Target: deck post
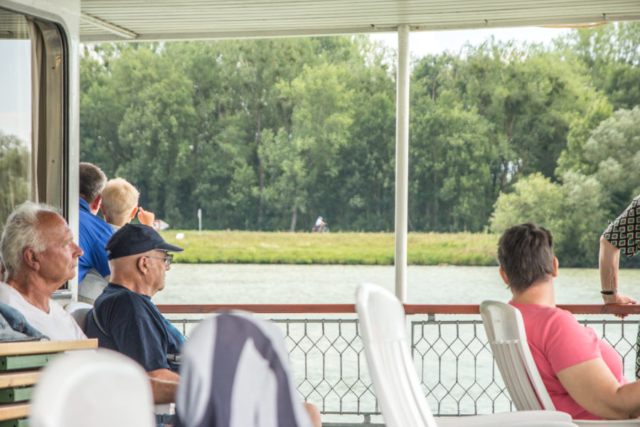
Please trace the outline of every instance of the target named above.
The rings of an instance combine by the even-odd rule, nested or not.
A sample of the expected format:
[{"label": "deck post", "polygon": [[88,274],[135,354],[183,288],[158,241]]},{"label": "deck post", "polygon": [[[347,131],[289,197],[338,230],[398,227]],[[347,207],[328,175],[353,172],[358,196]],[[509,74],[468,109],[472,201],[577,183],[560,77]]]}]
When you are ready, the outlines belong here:
[{"label": "deck post", "polygon": [[410,32],[409,25],[399,25],[398,30],[397,83],[396,106],[396,171],[395,194],[395,294],[401,302],[406,303],[407,265],[407,242],[408,220],[408,178],[409,146],[409,90],[410,78],[409,55],[409,38]]}]

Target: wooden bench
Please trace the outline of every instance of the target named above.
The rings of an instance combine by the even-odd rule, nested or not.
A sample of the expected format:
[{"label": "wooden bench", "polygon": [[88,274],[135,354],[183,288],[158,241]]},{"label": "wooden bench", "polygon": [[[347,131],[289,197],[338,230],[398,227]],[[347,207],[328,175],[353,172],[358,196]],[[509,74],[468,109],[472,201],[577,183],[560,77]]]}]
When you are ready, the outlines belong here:
[{"label": "wooden bench", "polygon": [[26,418],[29,412],[29,401],[34,388],[40,376],[40,369],[59,353],[70,351],[96,349],[98,345],[97,338],[88,340],[68,341],[41,341],[0,343],[0,427],[24,427],[28,426]]}]

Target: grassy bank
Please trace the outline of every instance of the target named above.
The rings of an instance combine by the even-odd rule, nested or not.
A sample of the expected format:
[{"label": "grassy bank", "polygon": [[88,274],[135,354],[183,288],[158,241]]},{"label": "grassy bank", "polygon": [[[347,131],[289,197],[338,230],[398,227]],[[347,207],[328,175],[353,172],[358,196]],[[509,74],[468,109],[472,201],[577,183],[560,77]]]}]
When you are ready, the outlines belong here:
[{"label": "grassy bank", "polygon": [[[394,260],[394,235],[390,233],[333,233],[325,234],[269,232],[217,231],[204,232],[171,230],[162,233],[167,242],[185,248],[185,252],[174,255],[177,263],[252,263],[261,264],[268,263],[291,264],[337,264],[392,265]],[[498,235],[462,233],[454,234],[420,233],[410,233],[408,237],[408,264],[413,265],[436,265],[441,264],[481,266],[486,265],[496,265],[495,255]],[[176,240],[176,233],[184,233],[184,239]]]}]

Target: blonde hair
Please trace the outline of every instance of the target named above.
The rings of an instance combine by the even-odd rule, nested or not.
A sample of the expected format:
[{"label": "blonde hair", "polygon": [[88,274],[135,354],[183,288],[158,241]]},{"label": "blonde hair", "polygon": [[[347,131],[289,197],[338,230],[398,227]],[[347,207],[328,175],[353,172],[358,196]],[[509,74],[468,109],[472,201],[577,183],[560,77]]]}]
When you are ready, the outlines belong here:
[{"label": "blonde hair", "polygon": [[102,204],[104,211],[105,220],[110,223],[117,226],[121,226],[128,222],[133,209],[138,205],[139,192],[134,186],[124,179],[120,178],[109,180],[102,193]]}]

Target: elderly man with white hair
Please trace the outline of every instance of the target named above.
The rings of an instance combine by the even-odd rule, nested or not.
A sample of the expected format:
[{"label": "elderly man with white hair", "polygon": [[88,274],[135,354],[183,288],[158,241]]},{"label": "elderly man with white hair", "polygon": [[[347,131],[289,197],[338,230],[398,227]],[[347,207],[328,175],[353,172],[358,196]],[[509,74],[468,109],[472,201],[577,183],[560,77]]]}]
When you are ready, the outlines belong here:
[{"label": "elderly man with white hair", "polygon": [[[58,304],[50,299],[54,292],[75,276],[79,258],[83,253],[81,248],[74,242],[72,233],[65,220],[49,206],[28,202],[19,206],[8,218],[0,244],[0,251],[5,270],[6,283],[0,282],[0,301],[18,310],[32,327],[52,340],[80,340],[88,339],[73,318]],[[151,377],[152,392],[156,403],[166,403],[172,400],[175,393],[175,383]]]},{"label": "elderly man with white hair", "polygon": [[75,340],[86,339],[85,335],[72,317],[58,304],[50,299],[54,292],[69,280],[75,277],[79,257],[84,253],[74,241],[72,233],[66,221],[49,206],[28,202],[19,206],[9,217],[5,226],[0,244],[0,250],[5,271],[4,282],[0,282],[0,301],[14,308],[23,314],[29,324],[52,340]]}]

